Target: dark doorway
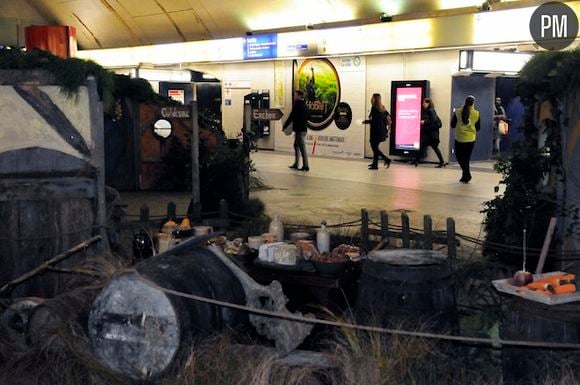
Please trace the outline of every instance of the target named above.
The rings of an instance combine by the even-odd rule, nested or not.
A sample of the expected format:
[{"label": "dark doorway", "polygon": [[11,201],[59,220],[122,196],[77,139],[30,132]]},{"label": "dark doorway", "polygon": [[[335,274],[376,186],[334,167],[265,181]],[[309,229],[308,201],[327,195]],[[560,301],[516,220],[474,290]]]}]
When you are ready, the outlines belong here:
[{"label": "dark doorway", "polygon": [[[493,122],[494,103],[496,79],[491,77],[485,77],[484,74],[472,74],[469,76],[454,76],[452,80],[452,87],[451,108],[450,117],[454,112],[455,108],[462,107],[467,96],[472,95],[476,98],[475,108],[480,112],[480,124],[481,128],[477,135],[476,143],[472,155],[471,160],[487,160],[491,159],[492,152]],[[454,139],[455,131],[452,127],[450,130],[450,153],[449,160],[456,161],[454,150]]]}]

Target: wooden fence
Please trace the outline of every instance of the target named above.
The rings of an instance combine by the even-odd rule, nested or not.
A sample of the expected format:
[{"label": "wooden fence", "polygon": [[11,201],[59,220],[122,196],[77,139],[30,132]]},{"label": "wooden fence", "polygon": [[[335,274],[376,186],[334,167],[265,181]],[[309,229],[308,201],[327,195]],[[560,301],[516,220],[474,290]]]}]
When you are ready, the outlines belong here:
[{"label": "wooden fence", "polygon": [[[403,211],[400,217],[401,225],[394,224],[386,211],[380,211],[378,222],[372,220],[367,209],[362,209],[360,221],[347,222],[349,227],[360,225],[360,246],[367,251],[375,247],[393,246],[392,241],[399,240],[403,248],[419,247],[426,250],[432,250],[435,245],[446,246],[449,258],[455,259],[459,243],[455,228],[455,221],[452,217],[446,219],[446,230],[433,231],[433,221],[431,216],[427,215],[423,216],[423,229],[411,228],[408,213]],[[221,200],[218,211],[214,212],[202,213],[203,225],[213,226],[217,231],[237,230],[245,237],[250,236],[246,221],[253,219],[230,211],[227,200]],[[166,214],[152,217],[148,205],[142,205],[138,220],[121,223],[120,228],[161,227],[164,222],[170,219],[175,220],[186,215],[177,215],[175,202],[168,202],[166,210]],[[319,227],[315,225],[289,225],[293,228],[314,230]],[[346,224],[336,224],[328,227],[339,228]]]}]

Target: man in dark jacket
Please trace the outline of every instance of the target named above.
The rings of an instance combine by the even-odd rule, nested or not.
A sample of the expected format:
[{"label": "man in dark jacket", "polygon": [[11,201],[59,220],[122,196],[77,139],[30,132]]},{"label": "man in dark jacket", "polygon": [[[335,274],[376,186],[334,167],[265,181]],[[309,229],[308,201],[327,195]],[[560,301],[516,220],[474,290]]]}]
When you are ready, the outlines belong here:
[{"label": "man in dark jacket", "polygon": [[[295,136],[294,142],[295,158],[295,163],[288,167],[292,169],[299,169],[303,171],[309,171],[308,158],[304,141],[307,133],[307,122],[309,111],[304,100],[304,93],[300,90],[295,91],[293,108],[288,118],[284,124],[283,129],[287,127],[292,123]],[[298,168],[299,158],[300,158],[299,151],[302,155],[303,168]]]}]

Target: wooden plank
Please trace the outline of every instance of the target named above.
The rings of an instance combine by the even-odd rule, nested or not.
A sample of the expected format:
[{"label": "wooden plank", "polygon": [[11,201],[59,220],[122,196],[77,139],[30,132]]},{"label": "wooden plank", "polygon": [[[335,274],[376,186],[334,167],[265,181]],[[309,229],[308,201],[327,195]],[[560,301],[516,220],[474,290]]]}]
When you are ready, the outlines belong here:
[{"label": "wooden plank", "polygon": [[229,208],[227,200],[223,199],[221,199],[219,203],[219,218],[223,220],[227,220],[229,216]]},{"label": "wooden plank", "polygon": [[143,204],[140,209],[140,222],[145,222],[149,221],[150,215],[150,210],[147,204]]},{"label": "wooden plank", "polygon": [[191,104],[192,128],[191,147],[191,161],[192,183],[192,219],[197,222],[201,220],[201,215],[202,211],[200,189],[199,153],[199,130],[198,113],[197,102],[193,101]]},{"label": "wooden plank", "polygon": [[96,205],[96,225],[100,226],[99,233],[103,240],[97,245],[102,253],[108,253],[110,248],[106,231],[106,211],[105,180],[104,123],[103,106],[97,91],[97,82],[94,76],[89,76],[87,80],[91,124],[92,146],[93,144],[91,162],[97,171],[95,182],[96,196],[97,196]]},{"label": "wooden plank", "polygon": [[423,245],[423,249],[428,250],[432,250],[433,244],[432,223],[432,219],[429,215],[425,215],[424,218],[424,230]]},{"label": "wooden plank", "polygon": [[389,245],[389,221],[388,214],[385,210],[381,210],[383,211],[380,211],[381,231],[381,238],[385,241],[385,245]]},{"label": "wooden plank", "polygon": [[36,147],[1,152],[0,155],[0,174],[3,178],[12,177],[37,177],[78,176],[86,176],[91,177],[95,175],[96,171],[94,167],[89,163],[82,159],[54,150]]},{"label": "wooden plank", "polygon": [[176,219],[176,203],[172,201],[170,201],[167,205],[167,212],[166,216],[167,220],[171,220],[175,221]]},{"label": "wooden plank", "polygon": [[402,229],[402,247],[405,248],[410,248],[410,228],[409,217],[407,213],[402,211],[401,215]]},{"label": "wooden plank", "polygon": [[447,217],[447,239],[448,253],[448,257],[453,261],[456,257],[456,245],[455,222],[453,218],[449,217],[448,219]]},{"label": "wooden plank", "polygon": [[365,209],[361,209],[361,247],[365,250],[369,250],[369,215],[367,210]]},{"label": "wooden plank", "polygon": [[46,200],[44,199],[62,200],[78,198],[96,198],[96,193],[93,180],[88,178],[71,178],[19,179],[8,179],[0,178],[0,201],[8,201],[21,199],[34,200]]},{"label": "wooden plank", "polygon": [[75,149],[81,154],[89,158],[92,156],[91,151],[82,135],[63,112],[52,100],[50,96],[37,87],[23,86],[13,86],[14,90],[37,114],[41,116],[44,120],[67,144]]}]

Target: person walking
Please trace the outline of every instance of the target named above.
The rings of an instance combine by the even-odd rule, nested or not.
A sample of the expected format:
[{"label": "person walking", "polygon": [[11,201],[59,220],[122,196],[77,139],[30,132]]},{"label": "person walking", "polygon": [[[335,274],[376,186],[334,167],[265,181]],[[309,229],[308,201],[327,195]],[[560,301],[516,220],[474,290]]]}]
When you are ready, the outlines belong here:
[{"label": "person walking", "polygon": [[[307,154],[305,144],[305,139],[307,132],[307,122],[309,111],[304,99],[304,93],[300,90],[296,90],[294,96],[294,104],[291,112],[283,126],[283,131],[291,124],[295,135],[294,140],[295,161],[289,168],[294,169],[298,169],[302,171],[309,171],[308,155]],[[302,159],[302,168],[298,167],[301,153]]]},{"label": "person walking", "polygon": [[502,105],[502,100],[500,97],[496,97],[495,102],[494,112],[493,119],[493,148],[492,152],[494,155],[500,153],[500,148],[501,136],[506,133],[502,134],[499,130],[499,124],[502,120],[507,122],[508,120],[504,107]]},{"label": "person walking", "polygon": [[440,163],[435,167],[438,168],[445,167],[446,165],[440,150],[438,146],[440,142],[439,137],[439,130],[442,125],[442,123],[436,112],[431,98],[425,98],[422,103],[421,118],[421,148],[417,155],[415,166],[417,166],[419,162],[420,156],[424,149],[425,148],[430,146],[434,151]]},{"label": "person walking", "polygon": [[386,167],[389,168],[392,160],[386,156],[379,148],[380,143],[385,141],[388,136],[388,128],[391,120],[390,115],[382,103],[381,94],[376,93],[371,96],[371,109],[368,120],[363,121],[363,124],[370,124],[370,138],[369,142],[373,152],[373,158],[372,162],[369,166],[369,170],[378,170],[378,161],[379,157],[383,160]]},{"label": "person walking", "polygon": [[462,170],[462,177],[459,182],[465,183],[469,183],[472,178],[470,171],[470,160],[476,139],[476,132],[480,130],[479,112],[474,107],[475,101],[475,97],[470,95],[465,100],[463,107],[457,108],[452,118],[451,127],[455,128],[455,151],[457,160]]}]

